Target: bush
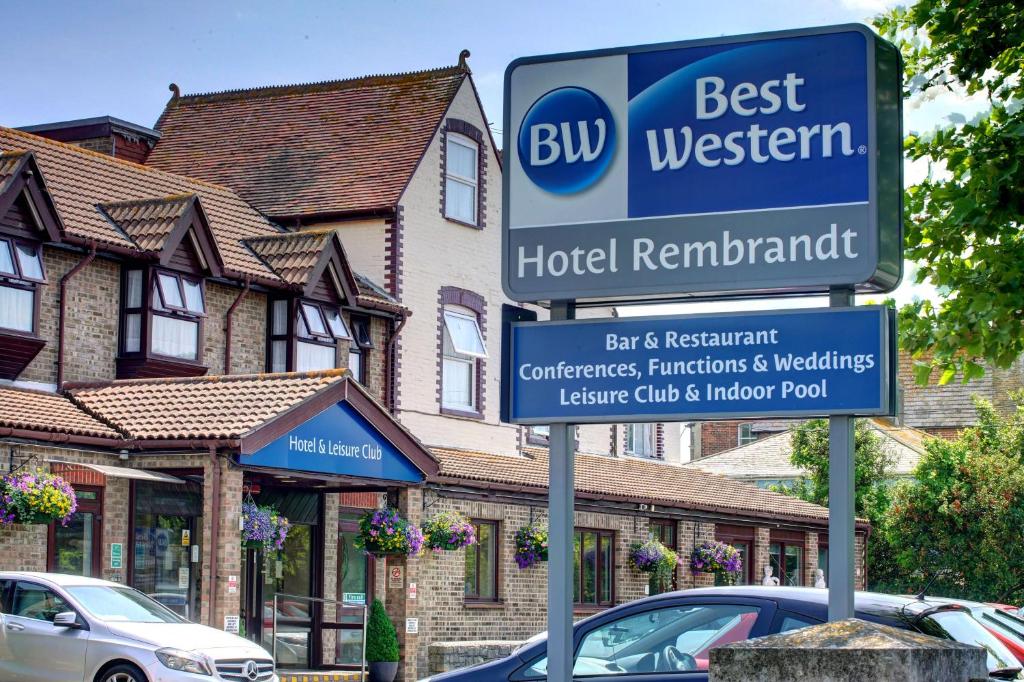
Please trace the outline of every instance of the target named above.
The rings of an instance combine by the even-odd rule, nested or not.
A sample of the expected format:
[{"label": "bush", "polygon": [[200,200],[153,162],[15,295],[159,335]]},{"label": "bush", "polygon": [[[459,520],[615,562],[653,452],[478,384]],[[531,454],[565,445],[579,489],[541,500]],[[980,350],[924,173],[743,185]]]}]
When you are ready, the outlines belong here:
[{"label": "bush", "polygon": [[366,639],[366,662],[399,662],[399,646],[396,629],[388,617],[382,603],[379,599],[375,599],[372,604],[367,624]]}]

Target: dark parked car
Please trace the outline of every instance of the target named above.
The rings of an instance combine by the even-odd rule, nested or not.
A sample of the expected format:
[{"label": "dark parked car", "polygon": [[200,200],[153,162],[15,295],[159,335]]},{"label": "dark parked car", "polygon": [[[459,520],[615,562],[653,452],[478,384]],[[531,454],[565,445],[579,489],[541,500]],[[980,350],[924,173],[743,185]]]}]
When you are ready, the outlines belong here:
[{"label": "dark parked car", "polygon": [[[575,677],[593,682],[706,682],[710,650],[724,644],[814,625],[827,621],[827,591],[823,589],[749,586],[689,590],[664,594],[624,604],[577,623],[574,630]],[[987,650],[990,673],[998,679],[1023,679],[1020,664],[1005,646],[958,605],[890,595],[856,593],[856,616],[865,620],[982,646]],[[508,657],[480,665],[427,678],[431,682],[527,682],[546,679],[546,637],[542,634],[533,638]]]}]

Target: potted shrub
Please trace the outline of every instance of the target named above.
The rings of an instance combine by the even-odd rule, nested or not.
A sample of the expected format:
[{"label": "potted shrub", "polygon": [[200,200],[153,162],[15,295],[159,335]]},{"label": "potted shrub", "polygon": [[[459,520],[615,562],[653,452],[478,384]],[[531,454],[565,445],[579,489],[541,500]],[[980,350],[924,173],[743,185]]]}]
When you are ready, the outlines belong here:
[{"label": "potted shrub", "polygon": [[396,629],[386,614],[383,604],[379,599],[374,599],[368,618],[366,629],[366,660],[368,664],[370,682],[393,682],[397,676],[399,656],[399,647]]},{"label": "potted shrub", "polygon": [[77,499],[73,489],[63,478],[41,471],[12,473],[0,478],[0,524],[47,524],[51,522],[59,522],[65,526],[69,523],[77,508]]},{"label": "potted shrub", "polygon": [[740,552],[734,547],[724,542],[706,542],[694,549],[691,558],[691,572],[696,573],[708,573],[722,576],[728,584],[732,584],[742,569],[742,562]]},{"label": "potted shrub", "polygon": [[386,508],[367,511],[359,520],[360,531],[355,540],[355,545],[370,554],[378,556],[396,555],[414,556],[420,552],[424,542],[423,534],[415,524],[411,524],[394,509]]},{"label": "potted shrub", "polygon": [[545,527],[533,524],[529,524],[518,529],[515,535],[515,552],[514,557],[519,569],[523,570],[538,563],[548,561],[548,531]]},{"label": "potted shrub", "polygon": [[271,506],[259,506],[252,502],[247,502],[242,504],[242,525],[241,538],[244,547],[257,549],[262,548],[268,553],[275,550],[282,551],[290,526],[288,520],[279,513],[277,509]]},{"label": "potted shrub", "polygon": [[475,544],[476,540],[474,527],[469,520],[457,512],[443,512],[434,516],[423,524],[421,529],[424,539],[424,546],[435,552],[448,551],[454,551]]},{"label": "potted shrub", "polygon": [[635,543],[630,547],[629,556],[629,563],[640,572],[652,574],[660,579],[670,579],[680,561],[676,553],[657,540],[651,539],[644,543]]}]

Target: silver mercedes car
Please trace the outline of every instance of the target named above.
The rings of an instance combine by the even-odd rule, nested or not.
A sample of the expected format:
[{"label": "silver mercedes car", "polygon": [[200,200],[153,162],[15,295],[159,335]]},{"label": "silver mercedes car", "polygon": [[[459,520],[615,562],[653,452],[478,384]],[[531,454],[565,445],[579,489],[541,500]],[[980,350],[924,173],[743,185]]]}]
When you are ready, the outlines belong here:
[{"label": "silver mercedes car", "polygon": [[229,682],[278,682],[272,659],[264,649],[241,637],[188,621],[141,592],[113,582],[60,574],[0,571],[0,680],[7,682],[189,682],[221,680]]}]

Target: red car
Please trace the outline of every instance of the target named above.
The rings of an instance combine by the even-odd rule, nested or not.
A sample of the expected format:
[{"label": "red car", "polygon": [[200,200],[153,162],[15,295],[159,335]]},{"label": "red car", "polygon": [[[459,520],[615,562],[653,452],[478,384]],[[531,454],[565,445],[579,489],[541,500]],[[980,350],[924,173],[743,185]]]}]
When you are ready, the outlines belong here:
[{"label": "red car", "polygon": [[1024,619],[1018,616],[1019,611],[1017,607],[994,604],[985,604],[971,601],[935,598],[929,598],[930,601],[954,603],[966,607],[970,612],[972,617],[980,623],[1007,647],[1021,663],[1024,663]]}]

